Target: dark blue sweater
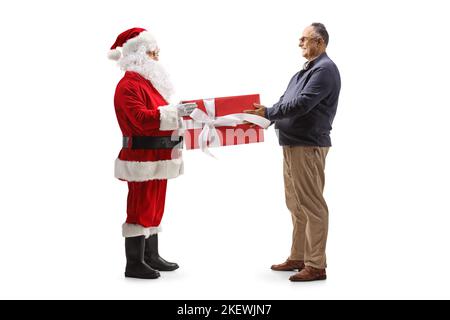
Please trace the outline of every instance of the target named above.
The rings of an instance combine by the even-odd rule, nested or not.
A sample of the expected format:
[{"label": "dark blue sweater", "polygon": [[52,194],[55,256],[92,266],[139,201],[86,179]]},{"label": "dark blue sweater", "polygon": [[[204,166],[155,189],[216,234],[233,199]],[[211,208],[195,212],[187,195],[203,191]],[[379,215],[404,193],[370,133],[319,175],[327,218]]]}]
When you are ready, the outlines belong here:
[{"label": "dark blue sweater", "polygon": [[308,66],[294,75],[290,81],[285,93],[275,105],[271,108],[266,108],[266,118],[275,122],[275,128],[277,132],[280,145],[297,146],[319,146],[324,147],[331,146],[330,132],[332,128],[332,123],[336,113],[341,83],[338,69],[332,60],[324,53],[309,63]]}]

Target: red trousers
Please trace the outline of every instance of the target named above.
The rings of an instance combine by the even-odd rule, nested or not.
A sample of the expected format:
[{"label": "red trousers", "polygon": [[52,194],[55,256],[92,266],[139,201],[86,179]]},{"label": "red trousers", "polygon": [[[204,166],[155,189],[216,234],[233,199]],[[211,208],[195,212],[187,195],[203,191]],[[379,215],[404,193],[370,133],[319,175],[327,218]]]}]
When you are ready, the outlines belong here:
[{"label": "red trousers", "polygon": [[165,203],[167,180],[149,180],[151,181],[139,182],[128,182],[129,191],[127,201],[127,218],[126,223],[131,224],[138,224],[144,227],[158,227],[163,216]]}]

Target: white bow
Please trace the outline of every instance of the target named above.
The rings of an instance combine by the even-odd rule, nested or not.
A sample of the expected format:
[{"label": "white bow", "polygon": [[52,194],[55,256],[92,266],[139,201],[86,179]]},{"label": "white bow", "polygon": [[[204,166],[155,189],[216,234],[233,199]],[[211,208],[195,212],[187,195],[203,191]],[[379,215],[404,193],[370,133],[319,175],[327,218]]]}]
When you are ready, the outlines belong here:
[{"label": "white bow", "polygon": [[[207,112],[206,113],[198,108],[193,111],[190,116],[194,121],[194,123],[202,124],[203,128],[198,138],[198,143],[202,151],[208,155],[215,158],[213,154],[209,151],[208,146],[215,147],[220,146],[220,138],[216,128],[222,126],[237,126],[238,124],[242,124],[246,121],[257,125],[263,128],[267,128],[270,124],[270,121],[266,118],[251,114],[241,113],[231,114],[215,118],[215,99],[205,99],[203,101]],[[196,128],[195,124],[193,127]]]}]

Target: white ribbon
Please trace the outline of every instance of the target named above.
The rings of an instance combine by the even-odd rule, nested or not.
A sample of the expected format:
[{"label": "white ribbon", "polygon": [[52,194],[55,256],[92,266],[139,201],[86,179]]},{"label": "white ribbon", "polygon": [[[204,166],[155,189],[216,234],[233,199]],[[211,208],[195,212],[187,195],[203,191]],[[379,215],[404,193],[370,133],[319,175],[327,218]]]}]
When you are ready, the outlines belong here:
[{"label": "white ribbon", "polygon": [[220,138],[216,128],[222,126],[236,126],[244,123],[244,121],[255,124],[263,128],[269,127],[270,121],[266,118],[251,114],[241,113],[231,114],[215,118],[215,99],[207,99],[203,100],[207,113],[198,108],[193,111],[190,116],[194,121],[186,121],[186,129],[199,128],[203,128],[198,138],[198,143],[202,151],[208,155],[215,158],[213,154],[209,151],[208,146],[213,147],[220,146]]}]

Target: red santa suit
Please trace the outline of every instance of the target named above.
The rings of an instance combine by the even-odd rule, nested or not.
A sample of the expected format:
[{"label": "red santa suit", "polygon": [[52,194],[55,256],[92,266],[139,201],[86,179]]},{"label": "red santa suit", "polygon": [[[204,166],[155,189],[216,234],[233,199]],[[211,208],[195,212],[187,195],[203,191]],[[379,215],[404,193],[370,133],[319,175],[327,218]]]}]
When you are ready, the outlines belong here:
[{"label": "red santa suit", "polygon": [[132,141],[148,137],[164,137],[173,140],[181,123],[175,106],[169,104],[167,100],[169,92],[168,80],[157,61],[152,61],[144,56],[145,51],[156,50],[155,45],[147,32],[140,31],[137,36],[132,37],[123,44],[123,57],[119,63],[126,72],[118,84],[115,92],[114,103],[117,118],[123,137],[127,137],[128,141],[121,150],[115,163],[115,177],[128,182],[129,191],[127,201],[127,219],[123,226],[122,231],[124,237],[149,236],[158,232],[164,210],[167,183],[167,179],[175,178],[183,173],[183,163],[180,149],[174,148],[135,148]]}]

